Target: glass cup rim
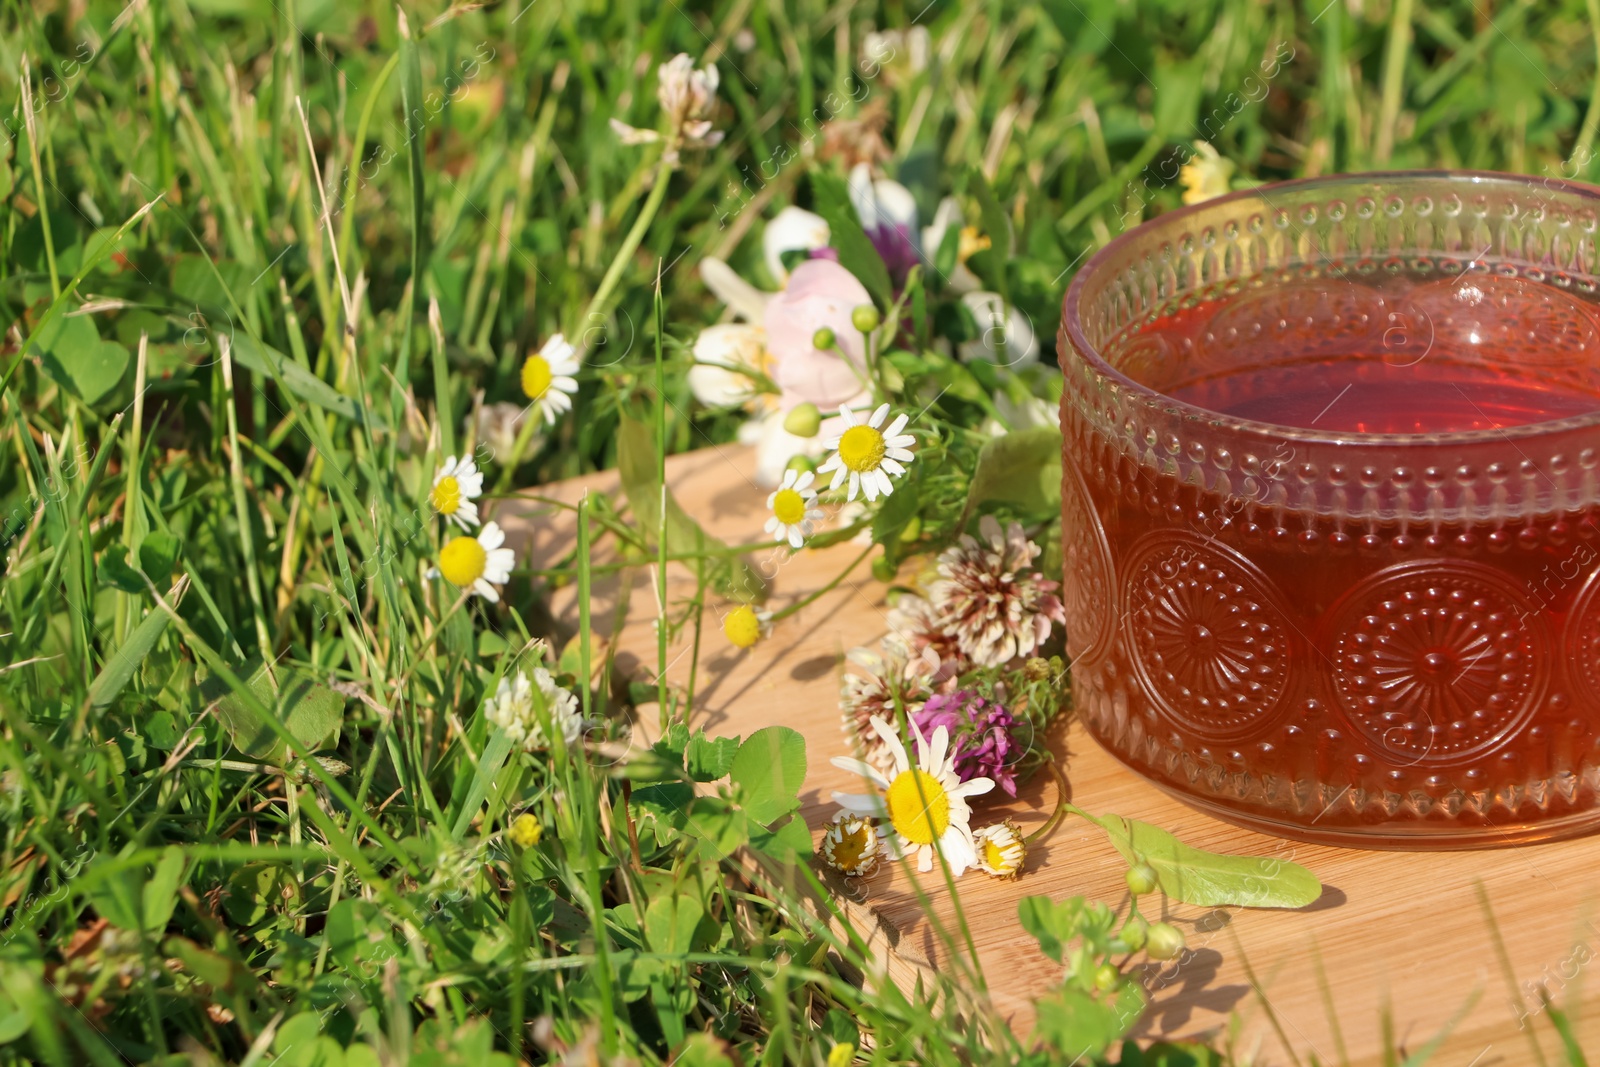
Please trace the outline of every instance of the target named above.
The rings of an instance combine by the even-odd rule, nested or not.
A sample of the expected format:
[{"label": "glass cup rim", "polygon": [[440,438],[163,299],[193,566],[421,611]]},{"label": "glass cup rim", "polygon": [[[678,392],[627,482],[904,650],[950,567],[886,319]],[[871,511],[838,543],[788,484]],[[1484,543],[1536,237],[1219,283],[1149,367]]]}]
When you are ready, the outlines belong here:
[{"label": "glass cup rim", "polygon": [[1155,228],[1179,230],[1188,219],[1233,203],[1266,199],[1273,191],[1352,187],[1434,180],[1470,187],[1491,184],[1524,188],[1537,187],[1591,201],[1600,210],[1600,186],[1546,177],[1482,170],[1421,169],[1346,173],[1280,181],[1236,191],[1168,211],[1121,234],[1097,251],[1078,271],[1063,298],[1061,328],[1070,342],[1071,354],[1103,378],[1111,380],[1128,397],[1175,415],[1204,422],[1220,430],[1275,440],[1285,439],[1313,444],[1387,446],[1466,445],[1541,437],[1600,427],[1600,410],[1560,419],[1527,423],[1512,427],[1438,433],[1376,433],[1353,431],[1331,432],[1233,416],[1178,399],[1136,381],[1108,363],[1098,348],[1085,336],[1079,311],[1084,290],[1097,273],[1135,241]]}]

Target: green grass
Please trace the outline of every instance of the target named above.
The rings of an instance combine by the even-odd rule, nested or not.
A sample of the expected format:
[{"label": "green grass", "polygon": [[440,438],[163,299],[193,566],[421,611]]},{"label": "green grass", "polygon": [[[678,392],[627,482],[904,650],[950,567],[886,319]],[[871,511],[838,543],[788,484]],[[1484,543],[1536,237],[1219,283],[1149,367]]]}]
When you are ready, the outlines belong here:
[{"label": "green grass", "polygon": [[[559,330],[587,351],[575,413],[490,462],[489,483],[503,493],[617,464],[630,413],[650,429],[652,457],[733,439],[737,418],[695,408],[686,386],[687,342],[718,313],[695,268],[709,254],[763,283],[759,221],[787,203],[813,203],[812,173],[837,173],[881,136],[884,167],[914,192],[927,218],[941,194],[978,199],[977,166],[1018,242],[983,264],[1049,342],[1066,282],[1088,253],[1140,218],[1177,204],[1176,164],[1203,135],[1250,181],[1381,167],[1474,167],[1593,179],[1600,12],[1583,0],[1490,3],[1486,0],[1109,0],[831,5],[821,0],[405,5],[360,2],[225,0],[57,5],[7,0],[0,18],[0,291],[6,323],[0,403],[0,1064],[589,1062],[585,1047],[644,1063],[822,1064],[841,1042],[872,1063],[1022,1062],[1020,1041],[973,998],[981,978],[961,973],[915,995],[860,986],[865,946],[807,916],[807,869],[740,866],[725,848],[753,831],[732,799],[689,810],[684,757],[670,752],[618,775],[583,744],[497,766],[481,702],[538,636],[542,605],[522,572],[499,607],[465,604],[425,577],[442,537],[424,494],[439,458],[484,444],[473,417],[479,403],[518,402],[521,358]],[[655,127],[655,65],[682,51],[717,62],[723,144],[663,168],[658,148],[621,146],[607,120]],[[853,79],[865,30],[915,22],[932,31],[933,66],[916,77]],[[624,690],[585,637],[560,662],[591,714],[619,734]],[[584,536],[613,538],[638,563],[670,546],[597,502],[581,514]],[[502,830],[522,810],[545,824],[538,848],[513,847]],[[588,588],[588,540],[558,576]],[[311,732],[326,760],[286,759]],[[691,694],[674,693],[660,713],[683,722]],[[671,621],[696,626],[704,595]],[[265,659],[277,682],[249,684]],[[1047,1048],[1027,1062],[1072,1062]]]}]

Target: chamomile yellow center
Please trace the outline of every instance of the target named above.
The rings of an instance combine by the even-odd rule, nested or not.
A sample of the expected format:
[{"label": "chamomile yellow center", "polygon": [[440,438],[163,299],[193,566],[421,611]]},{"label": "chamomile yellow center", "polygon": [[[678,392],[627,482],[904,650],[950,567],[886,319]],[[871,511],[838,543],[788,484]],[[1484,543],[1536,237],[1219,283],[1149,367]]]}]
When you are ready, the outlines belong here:
[{"label": "chamomile yellow center", "polygon": [[787,488],[778,490],[774,498],[772,512],[779,522],[788,525],[798,524],[805,518],[806,504],[804,497],[796,490]]},{"label": "chamomile yellow center", "polygon": [[760,639],[760,623],[754,611],[749,606],[741,606],[728,613],[723,622],[724,632],[730,642],[738,648],[750,648]]},{"label": "chamomile yellow center", "polygon": [[858,869],[871,859],[871,847],[874,843],[868,824],[863,821],[855,823],[854,831],[844,830],[833,845],[831,853],[832,861],[836,867],[845,872],[852,872]]},{"label": "chamomile yellow center", "polygon": [[461,494],[459,482],[455,476],[444,476],[434,486],[431,493],[431,501],[436,511],[444,515],[452,515],[459,509],[461,502]]},{"label": "chamomile yellow center", "polygon": [[439,571],[443,577],[457,587],[467,587],[482,577],[486,570],[487,552],[474,537],[460,536],[451,540],[441,551],[439,559]]},{"label": "chamomile yellow center", "polygon": [[917,845],[930,845],[940,838],[950,826],[950,798],[937,777],[917,769],[910,769],[899,774],[890,784],[886,797],[886,806],[890,822],[899,836]]},{"label": "chamomile yellow center", "polygon": [[535,401],[544,397],[551,387],[553,375],[548,361],[541,355],[533,354],[526,359],[521,372],[521,381],[524,391],[528,398]]},{"label": "chamomile yellow center", "polygon": [[838,449],[839,457],[848,469],[860,473],[876,470],[885,455],[886,447],[885,438],[879,430],[867,425],[857,425],[845,430],[841,437]]},{"label": "chamomile yellow center", "polygon": [[995,843],[992,837],[984,843],[984,861],[990,868],[1003,869],[1006,865],[1006,858],[999,847]]}]

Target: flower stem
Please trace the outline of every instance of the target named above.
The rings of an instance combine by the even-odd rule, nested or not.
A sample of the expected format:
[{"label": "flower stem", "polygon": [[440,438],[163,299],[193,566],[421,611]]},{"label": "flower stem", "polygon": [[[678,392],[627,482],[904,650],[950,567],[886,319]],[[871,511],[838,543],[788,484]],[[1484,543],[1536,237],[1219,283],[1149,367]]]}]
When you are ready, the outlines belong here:
[{"label": "flower stem", "polygon": [[675,167],[669,152],[664,152],[658,166],[654,185],[641,211],[617,252],[578,325],[585,332],[579,336],[586,336],[588,324],[602,322],[609,309],[608,304],[627,264],[637,249],[664,199],[671,174]]},{"label": "flower stem", "polygon": [[1042,826],[1024,839],[1024,844],[1030,848],[1048,837],[1062,821],[1069,810],[1075,810],[1068,800],[1069,792],[1068,784],[1060,768],[1058,761],[1052,759],[1047,762],[1056,781],[1058,795],[1055,809]]}]

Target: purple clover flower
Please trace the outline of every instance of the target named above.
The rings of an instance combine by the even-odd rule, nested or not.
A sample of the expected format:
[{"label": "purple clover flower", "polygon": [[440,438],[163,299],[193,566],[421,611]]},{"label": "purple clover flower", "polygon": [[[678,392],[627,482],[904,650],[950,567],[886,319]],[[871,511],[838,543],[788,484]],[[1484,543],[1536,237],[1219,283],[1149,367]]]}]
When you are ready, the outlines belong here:
[{"label": "purple clover flower", "polygon": [[929,737],[941,725],[949,731],[954,770],[962,782],[979,777],[988,777],[1013,798],[1016,794],[1016,766],[1027,748],[1014,737],[1018,722],[1005,707],[970,690],[931,696],[921,708],[911,713],[911,718],[924,737]]}]

